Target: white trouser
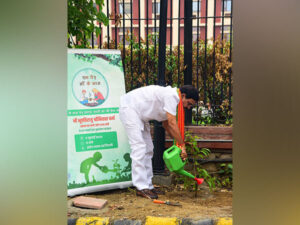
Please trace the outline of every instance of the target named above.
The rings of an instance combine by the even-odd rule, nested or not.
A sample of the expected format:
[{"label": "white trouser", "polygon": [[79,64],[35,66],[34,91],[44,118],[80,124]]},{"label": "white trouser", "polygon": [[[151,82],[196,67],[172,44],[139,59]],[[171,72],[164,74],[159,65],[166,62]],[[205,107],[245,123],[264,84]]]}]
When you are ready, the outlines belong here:
[{"label": "white trouser", "polygon": [[119,112],[120,118],[123,124],[126,131],[131,149],[131,153],[130,156],[132,160],[132,180],[133,184],[138,190],[147,189],[153,189],[152,180],[153,175],[152,166],[153,148],[153,144],[150,132],[150,126],[148,122],[146,123],[141,120],[136,112],[132,109],[128,107],[121,107]]}]

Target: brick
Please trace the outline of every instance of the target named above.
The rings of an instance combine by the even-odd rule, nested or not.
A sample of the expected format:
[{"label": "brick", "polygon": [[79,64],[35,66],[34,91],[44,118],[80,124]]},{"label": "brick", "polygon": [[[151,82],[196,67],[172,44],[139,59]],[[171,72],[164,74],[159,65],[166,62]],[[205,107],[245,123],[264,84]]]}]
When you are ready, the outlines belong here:
[{"label": "brick", "polygon": [[107,204],[107,200],[95,198],[82,196],[80,196],[73,199],[73,205],[79,207],[87,208],[92,209],[101,209]]}]

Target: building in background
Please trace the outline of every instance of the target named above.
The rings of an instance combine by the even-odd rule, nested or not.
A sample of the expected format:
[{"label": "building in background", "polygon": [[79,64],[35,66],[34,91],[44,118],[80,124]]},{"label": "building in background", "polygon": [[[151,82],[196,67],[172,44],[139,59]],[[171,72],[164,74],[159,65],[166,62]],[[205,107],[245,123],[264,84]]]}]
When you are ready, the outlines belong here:
[{"label": "building in background", "polygon": [[[108,15],[110,19],[108,27],[101,26],[102,32],[101,37],[94,37],[93,39],[95,47],[101,45],[105,42],[109,42],[117,40],[117,43],[122,42],[125,34],[127,33],[131,34],[131,30],[135,37],[140,37],[145,40],[147,35],[157,33],[159,32],[160,6],[160,0],[107,0],[103,9],[103,12]],[[214,28],[215,30],[215,38],[220,38],[229,41],[230,39],[232,20],[231,14],[232,8],[231,0],[193,0],[193,30],[193,41],[207,39],[209,42],[213,40],[214,36]],[[168,0],[167,31],[167,37],[166,41],[167,45],[175,46],[184,44],[184,0]],[[117,26],[116,27],[115,18],[115,14],[118,19]],[[126,40],[124,44],[129,44]],[[178,17],[180,19],[180,25]]]}]

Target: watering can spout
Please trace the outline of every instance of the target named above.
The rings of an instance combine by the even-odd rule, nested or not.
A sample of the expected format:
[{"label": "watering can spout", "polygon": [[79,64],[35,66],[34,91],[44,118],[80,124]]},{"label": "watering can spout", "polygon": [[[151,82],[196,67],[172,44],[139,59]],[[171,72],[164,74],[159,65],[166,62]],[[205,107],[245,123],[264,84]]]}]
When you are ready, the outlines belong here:
[{"label": "watering can spout", "polygon": [[204,179],[202,178],[196,178],[195,176],[194,181],[195,179],[198,185],[199,185],[203,183]]},{"label": "watering can spout", "polygon": [[182,175],[189,177],[193,179],[195,179],[195,176],[194,176],[188,172],[182,169],[178,171],[173,171],[175,172]]},{"label": "watering can spout", "polygon": [[182,169],[183,170],[175,171],[176,172],[179,174],[189,177],[193,179],[197,182],[198,185],[201,185],[204,181],[204,179],[202,178],[198,178],[193,175]]}]

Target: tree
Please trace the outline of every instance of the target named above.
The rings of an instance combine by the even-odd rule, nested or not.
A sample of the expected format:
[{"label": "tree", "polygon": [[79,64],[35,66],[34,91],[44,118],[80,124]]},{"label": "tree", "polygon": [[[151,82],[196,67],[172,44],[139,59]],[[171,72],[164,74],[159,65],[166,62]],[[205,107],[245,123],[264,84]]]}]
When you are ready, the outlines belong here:
[{"label": "tree", "polygon": [[[89,47],[89,40],[91,36],[94,31],[97,37],[100,35],[101,31],[98,25],[95,25],[95,22],[98,22],[99,24],[103,24],[107,27],[109,19],[102,11],[104,4],[104,0],[68,0],[68,37],[73,41],[68,43],[68,47],[84,48]],[[73,37],[76,37],[76,43],[74,42]]]}]

